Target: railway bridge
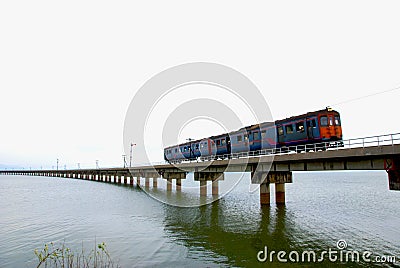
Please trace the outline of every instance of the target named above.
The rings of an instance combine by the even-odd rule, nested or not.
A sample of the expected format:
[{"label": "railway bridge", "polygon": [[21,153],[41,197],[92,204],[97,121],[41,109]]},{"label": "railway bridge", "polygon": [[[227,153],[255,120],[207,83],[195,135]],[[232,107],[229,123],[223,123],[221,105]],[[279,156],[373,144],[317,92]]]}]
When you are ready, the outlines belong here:
[{"label": "railway bridge", "polygon": [[238,155],[226,155],[219,158],[183,162],[174,164],[166,163],[151,164],[124,168],[71,169],[67,170],[0,170],[0,175],[24,175],[58,177],[88,180],[129,185],[141,185],[141,179],[145,180],[144,187],[150,187],[150,180],[152,180],[152,187],[158,187],[159,178],[166,180],[166,192],[172,191],[173,181],[174,179],[176,191],[181,191],[181,184],[189,172],[193,172],[195,181],[199,182],[200,196],[207,196],[207,182],[212,180],[212,196],[218,196],[218,182],[224,179],[224,172],[252,172],[252,183],[260,184],[260,204],[265,205],[270,204],[270,184],[275,184],[275,203],[280,204],[285,204],[285,183],[292,183],[292,171],[324,171],[347,170],[387,170],[390,190],[400,190],[400,133],[355,139],[345,140],[343,147],[330,148],[326,150],[313,150],[306,152],[299,152],[298,148],[287,148],[283,150],[277,150],[272,153],[267,151],[254,154],[254,152],[242,153]]}]

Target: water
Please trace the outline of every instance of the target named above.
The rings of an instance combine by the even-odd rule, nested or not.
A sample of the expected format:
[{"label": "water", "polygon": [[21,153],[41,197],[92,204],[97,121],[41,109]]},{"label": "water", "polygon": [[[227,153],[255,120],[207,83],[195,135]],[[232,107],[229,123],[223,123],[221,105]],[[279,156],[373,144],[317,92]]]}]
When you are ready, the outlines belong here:
[{"label": "water", "polygon": [[[47,242],[64,243],[69,247],[77,249],[92,249],[96,242],[105,242],[113,259],[123,267],[253,267],[271,265],[257,261],[257,253],[266,246],[271,250],[299,251],[312,250],[319,252],[331,248],[336,249],[336,242],[341,239],[347,240],[348,250],[371,251],[375,256],[394,255],[400,262],[400,192],[389,191],[386,172],[315,172],[311,173],[294,173],[294,184],[288,184],[286,190],[287,206],[260,208],[258,193],[252,195],[248,190],[248,176],[230,193],[222,199],[210,205],[194,208],[177,208],[158,202],[137,187],[122,186],[88,181],[59,178],[12,176],[0,176],[0,267],[36,267],[34,248],[41,249]],[[275,257],[272,266],[329,267],[335,266],[348,267],[383,266],[383,264],[363,263],[299,263],[279,263]]]}]

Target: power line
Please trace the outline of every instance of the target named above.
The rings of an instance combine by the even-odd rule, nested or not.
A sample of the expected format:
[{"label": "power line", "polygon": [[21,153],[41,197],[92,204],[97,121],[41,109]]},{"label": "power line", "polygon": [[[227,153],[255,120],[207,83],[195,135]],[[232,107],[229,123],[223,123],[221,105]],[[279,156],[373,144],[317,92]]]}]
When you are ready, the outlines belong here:
[{"label": "power line", "polygon": [[333,107],[338,106],[344,104],[355,101],[370,97],[378,95],[383,94],[390,92],[395,91],[400,89],[400,86],[396,87],[391,89],[378,92],[372,94],[366,95],[359,97],[351,99],[334,104],[328,106]]}]

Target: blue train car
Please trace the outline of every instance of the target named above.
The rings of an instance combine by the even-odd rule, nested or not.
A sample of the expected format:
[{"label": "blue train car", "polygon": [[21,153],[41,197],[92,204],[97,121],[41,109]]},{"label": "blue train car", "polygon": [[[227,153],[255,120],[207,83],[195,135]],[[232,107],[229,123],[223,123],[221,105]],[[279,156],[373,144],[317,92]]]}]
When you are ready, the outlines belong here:
[{"label": "blue train car", "polygon": [[182,154],[180,150],[179,145],[173,145],[175,146],[171,146],[164,149],[164,160],[165,160],[169,162],[178,160],[179,161],[185,159],[184,155]]},{"label": "blue train car", "polygon": [[204,139],[191,142],[192,153],[194,158],[211,156],[216,154],[216,149],[214,145],[213,146],[213,141],[209,138]]},{"label": "blue train car", "polygon": [[250,150],[249,143],[249,138],[247,133],[246,128],[242,128],[238,130],[233,132],[228,133],[230,137],[231,153],[249,152],[248,151]]},{"label": "blue train car", "polygon": [[246,127],[249,143],[249,147],[250,151],[257,151],[261,149],[261,136],[259,123],[254,125]]},{"label": "blue train car", "polygon": [[[212,144],[212,148],[214,145],[216,149],[215,155],[220,155],[229,154],[231,153],[231,149],[230,138],[228,134],[227,133],[216,136],[213,136],[209,138],[212,140],[211,146]],[[213,154],[215,153],[213,152],[212,152]]]},{"label": "blue train car", "polygon": [[277,139],[277,129],[274,122],[265,122],[260,124],[261,144],[261,149],[274,149],[276,148],[278,144]]}]

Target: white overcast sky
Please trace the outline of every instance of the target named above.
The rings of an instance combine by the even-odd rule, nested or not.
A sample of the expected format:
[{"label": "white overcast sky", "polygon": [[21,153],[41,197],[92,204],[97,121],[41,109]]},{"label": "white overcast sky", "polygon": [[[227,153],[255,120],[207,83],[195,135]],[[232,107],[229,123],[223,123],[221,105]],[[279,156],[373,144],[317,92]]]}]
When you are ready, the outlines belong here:
[{"label": "white overcast sky", "polygon": [[[205,1],[0,1],[0,85],[1,99],[0,164],[25,167],[52,167],[58,159],[69,168],[76,167],[78,162],[84,167],[93,167],[97,158],[102,166],[120,166],[123,149],[123,130],[125,114],[136,91],[152,76],[170,67],[184,63],[202,61],[219,63],[233,68],[250,78],[265,96],[276,120],[400,86],[400,2],[396,1]],[[400,132],[399,116],[400,90],[338,105],[332,107],[341,112],[345,138]],[[203,128],[202,133],[217,134],[213,127]],[[154,149],[162,159],[162,148]],[[183,135],[196,135],[188,130]]]}]

